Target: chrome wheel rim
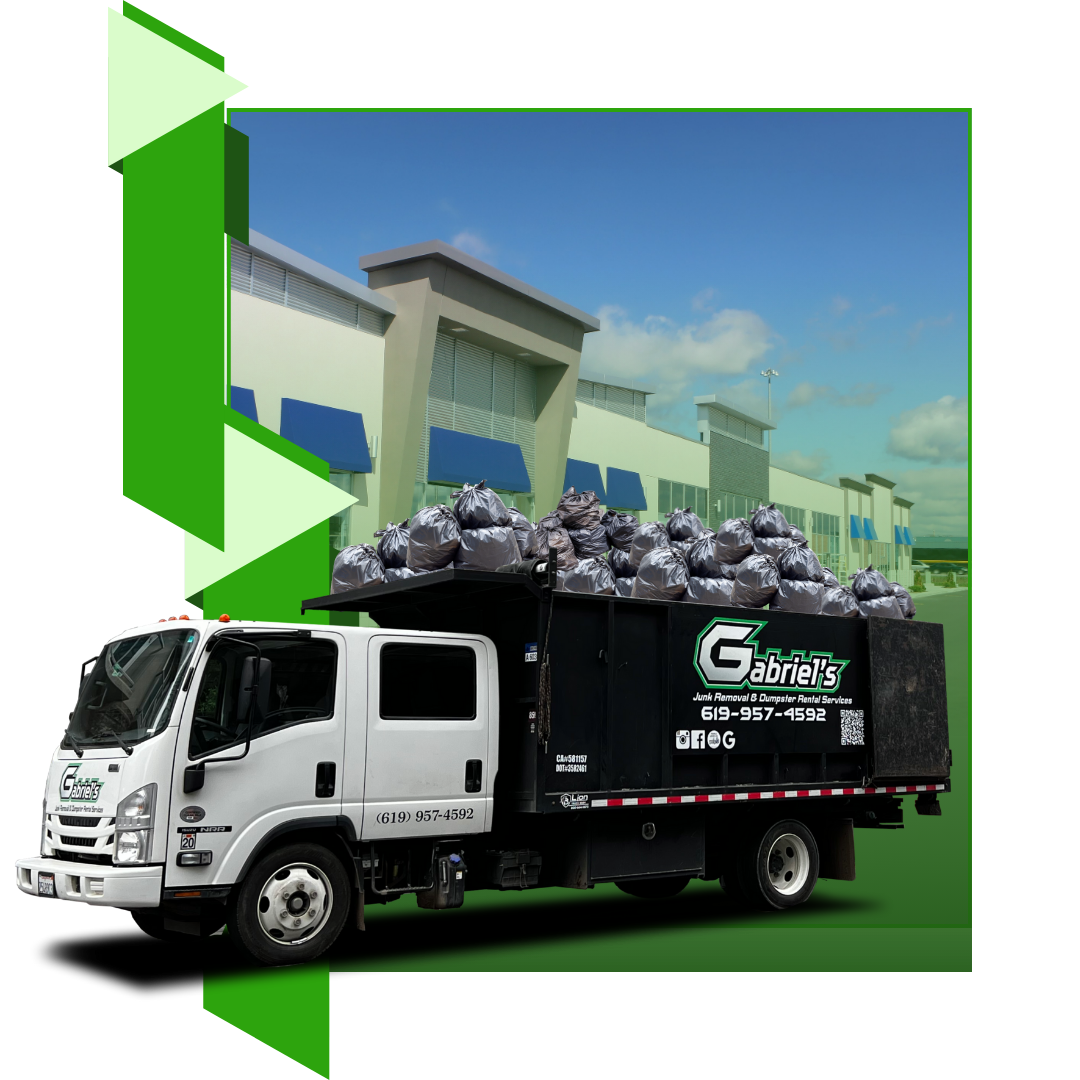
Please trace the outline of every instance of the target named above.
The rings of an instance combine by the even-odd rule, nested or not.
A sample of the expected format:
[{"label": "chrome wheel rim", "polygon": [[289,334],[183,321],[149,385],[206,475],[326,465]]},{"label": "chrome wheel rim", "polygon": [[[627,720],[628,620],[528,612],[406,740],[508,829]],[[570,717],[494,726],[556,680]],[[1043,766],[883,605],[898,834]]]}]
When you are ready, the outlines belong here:
[{"label": "chrome wheel rim", "polygon": [[293,863],[278,870],[268,878],[260,891],[258,902],[258,919],[264,935],[276,944],[284,946],[298,946],[310,941],[322,931],[326,924],[333,906],[333,893],[327,876],[317,867],[308,863]]}]

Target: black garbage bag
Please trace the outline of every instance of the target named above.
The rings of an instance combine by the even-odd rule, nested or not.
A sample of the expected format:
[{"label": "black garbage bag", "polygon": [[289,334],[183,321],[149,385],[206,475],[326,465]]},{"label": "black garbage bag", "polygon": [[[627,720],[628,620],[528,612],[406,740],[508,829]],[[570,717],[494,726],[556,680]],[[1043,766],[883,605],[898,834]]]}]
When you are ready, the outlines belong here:
[{"label": "black garbage bag", "polygon": [[785,579],[781,577],[776,595],[770,603],[770,610],[777,610],[810,614],[821,614],[824,600],[825,586],[817,581],[797,579]]},{"label": "black garbage bag", "polygon": [[595,527],[589,528],[568,530],[575,552],[579,559],[602,556],[609,550],[608,538],[606,529],[602,523],[598,523]]},{"label": "black garbage bag", "polygon": [[384,571],[384,582],[388,583],[415,577],[420,576],[427,572],[414,570],[406,566],[400,567],[387,567]]},{"label": "black garbage bag", "polygon": [[570,529],[593,528],[601,522],[600,501],[595,491],[588,490],[578,493],[572,485],[560,498],[557,508],[565,528]]},{"label": "black garbage bag", "polygon": [[857,570],[851,581],[851,587],[857,599],[861,602],[887,597],[891,595],[891,586],[887,579],[878,571],[874,570],[872,564],[865,568]]},{"label": "black garbage bag", "polygon": [[619,577],[615,579],[614,586],[614,595],[622,597],[631,597],[635,578],[631,577]]},{"label": "black garbage bag", "polygon": [[778,560],[781,553],[794,545],[794,541],[785,536],[755,536],[753,544],[754,554],[766,555]]},{"label": "black garbage bag", "polygon": [[688,559],[690,549],[692,548],[696,540],[692,539],[690,540],[669,540],[669,545],[673,550],[677,550],[683,555],[684,559]]},{"label": "black garbage bag", "polygon": [[738,565],[734,586],[732,592],[732,601],[735,606],[754,608],[764,607],[771,602],[777,591],[780,579],[775,560],[767,555],[751,554]]},{"label": "black garbage bag", "polygon": [[717,564],[720,571],[719,577],[731,581],[736,580],[738,568],[739,564],[729,564],[721,563]]},{"label": "black garbage bag", "polygon": [[752,552],[754,536],[750,523],[741,517],[724,521],[717,530],[715,536],[714,552],[716,561],[725,564],[738,564]]},{"label": "black garbage bag", "polygon": [[845,586],[835,585],[837,586],[825,586],[822,608],[822,614],[843,617],[860,617],[859,604],[852,591]]},{"label": "black garbage bag", "polygon": [[460,539],[460,528],[452,510],[443,504],[418,509],[410,521],[407,563],[409,567],[416,570],[436,570],[449,566],[456,556]]},{"label": "black garbage bag", "polygon": [[558,511],[554,510],[543,517],[537,522],[536,527],[537,531],[543,530],[548,531],[558,528],[564,528],[562,517]]},{"label": "black garbage bag", "polygon": [[567,592],[590,593],[609,595],[614,594],[615,577],[606,560],[600,557],[587,557],[580,560],[575,568],[567,571],[563,587]]},{"label": "black garbage bag", "polygon": [[612,548],[607,556],[609,564],[616,578],[633,577],[635,572],[630,563],[630,558],[628,552],[617,548]]},{"label": "black garbage bag", "polygon": [[639,524],[636,516],[630,513],[613,510],[608,510],[601,519],[601,523],[605,526],[610,547],[628,552],[632,543],[634,534]]},{"label": "black garbage bag", "polygon": [[686,554],[689,569],[692,576],[696,577],[719,578],[726,576],[722,568],[725,564],[718,562],[715,556],[715,545],[713,537],[704,535],[692,541]]},{"label": "black garbage bag", "polygon": [[683,599],[687,602],[724,606],[733,606],[732,597],[734,581],[716,577],[691,576],[688,583]]},{"label": "black garbage bag", "polygon": [[538,557],[550,556],[554,552],[558,557],[557,567],[561,570],[568,570],[577,564],[577,558],[568,530],[561,528],[538,532]]},{"label": "black garbage bag", "polygon": [[755,537],[788,537],[790,527],[784,515],[777,509],[774,503],[767,506],[760,506],[751,518],[751,524]]},{"label": "black garbage bag", "polygon": [[647,552],[656,548],[666,548],[670,546],[670,542],[665,525],[659,522],[644,522],[636,529],[630,550],[630,564],[636,573],[643,557]]},{"label": "black garbage bag", "polygon": [[366,544],[359,544],[342,549],[335,558],[332,574],[331,593],[336,594],[354,589],[382,583],[384,579],[384,569],[373,546]]},{"label": "black garbage bag", "polygon": [[916,612],[916,608],[913,599],[907,589],[895,582],[890,583],[892,595],[896,598],[901,608],[904,619],[914,619]]},{"label": "black garbage bag", "polygon": [[822,567],[823,577],[823,583],[828,587],[838,587],[840,584],[832,570],[827,567]]},{"label": "black garbage bag", "polygon": [[689,579],[689,575],[685,560],[681,554],[670,547],[658,547],[646,552],[640,562],[631,595],[636,598],[663,600],[682,600]]},{"label": "black garbage bag", "polygon": [[905,618],[899,602],[895,596],[887,595],[867,600],[858,602],[859,612],[862,617],[874,616],[901,619]]},{"label": "black garbage bag", "polygon": [[500,567],[520,561],[520,551],[511,525],[475,529],[462,529],[460,535],[460,545],[454,561],[455,569],[487,570],[494,571]]},{"label": "black garbage bag", "polygon": [[792,541],[791,546],[782,551],[777,557],[777,566],[782,579],[806,581],[824,583],[824,572],[817,557],[806,543]]},{"label": "black garbage bag", "polygon": [[497,493],[486,488],[486,480],[474,486],[465,483],[462,490],[454,493],[454,513],[459,525],[463,529],[478,529],[496,526],[505,526],[510,524],[510,518],[505,504]]},{"label": "black garbage bag", "polygon": [[695,539],[703,534],[704,527],[699,517],[688,507],[684,509],[678,509],[666,515],[668,535],[671,540],[685,541]]},{"label": "black garbage bag", "polygon": [[793,525],[789,524],[788,537],[797,543],[808,543],[807,538],[800,529]]},{"label": "black garbage bag", "polygon": [[385,568],[401,568],[407,566],[408,545],[409,537],[408,518],[399,525],[388,523],[386,529],[374,532],[374,536],[380,538],[377,547],[377,552],[381,562]]},{"label": "black garbage bag", "polygon": [[522,511],[514,507],[507,507],[507,511],[514,534],[523,560],[533,559],[537,556],[538,544],[537,534],[535,528]]}]

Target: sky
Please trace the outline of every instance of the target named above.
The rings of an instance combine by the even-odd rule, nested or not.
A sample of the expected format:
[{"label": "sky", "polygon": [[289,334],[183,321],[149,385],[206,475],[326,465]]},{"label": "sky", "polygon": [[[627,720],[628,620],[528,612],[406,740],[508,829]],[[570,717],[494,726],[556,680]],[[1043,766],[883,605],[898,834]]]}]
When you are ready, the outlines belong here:
[{"label": "sky", "polygon": [[585,335],[581,373],[632,379],[651,389],[649,423],[697,439],[694,395],[715,393],[764,418],[769,411],[765,368],[780,372],[772,381],[772,464],[824,481],[873,472],[897,482],[895,493],[912,499],[915,535],[967,535],[968,253],[968,116],[961,112],[233,112],[232,124],[250,136],[250,227],[364,284],[359,256],[432,239],[443,240],[601,319],[601,332]]}]

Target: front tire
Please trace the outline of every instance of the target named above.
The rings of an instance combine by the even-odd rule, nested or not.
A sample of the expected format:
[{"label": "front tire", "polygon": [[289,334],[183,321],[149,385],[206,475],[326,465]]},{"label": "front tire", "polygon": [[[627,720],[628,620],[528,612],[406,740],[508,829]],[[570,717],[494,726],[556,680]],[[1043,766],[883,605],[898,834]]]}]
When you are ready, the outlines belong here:
[{"label": "front tire", "polygon": [[266,965],[286,965],[304,963],[320,955],[335,942],[347,920],[352,893],[351,884],[339,859],[327,849],[317,844],[298,843],[279,848],[262,857],[252,868],[233,896],[228,923],[230,933],[253,958]]},{"label": "front tire", "polygon": [[738,875],[740,889],[754,906],[770,909],[785,909],[800,905],[810,897],[817,882],[820,862],[817,844],[810,830],[799,821],[788,819],[773,824],[756,840],[751,840],[745,845]]}]

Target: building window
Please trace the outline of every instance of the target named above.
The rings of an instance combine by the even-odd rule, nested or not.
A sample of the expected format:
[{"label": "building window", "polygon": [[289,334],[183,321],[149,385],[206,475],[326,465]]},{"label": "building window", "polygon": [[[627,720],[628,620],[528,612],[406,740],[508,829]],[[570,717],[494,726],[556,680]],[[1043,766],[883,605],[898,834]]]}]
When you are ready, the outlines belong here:
[{"label": "building window", "polygon": [[707,489],[665,479],[658,479],[658,511],[661,517],[676,510],[688,507],[702,519],[707,521],[709,496]]},{"label": "building window", "polygon": [[840,516],[816,512],[811,512],[811,524],[812,530],[808,537],[812,548],[822,565],[829,568],[839,577],[843,568],[841,564],[840,525]]},{"label": "building window", "polygon": [[[330,523],[330,544],[333,549],[339,551],[350,545],[350,507],[347,507],[329,519]],[[330,470],[328,479],[330,483],[349,494],[353,494],[353,472],[339,470]]]},{"label": "building window", "polygon": [[775,503],[776,508],[782,513],[789,524],[794,526],[799,529],[802,533],[806,534],[806,511],[800,508],[785,504]]},{"label": "building window", "polygon": [[742,518],[749,520],[763,501],[761,498],[725,492],[718,492],[715,500],[719,520],[723,521],[735,518]]},{"label": "building window", "polygon": [[[414,485],[414,493],[411,514],[415,514],[422,507],[440,504],[453,507],[454,501],[454,492],[462,490],[462,486],[458,484],[426,483],[417,481]],[[496,491],[506,506],[518,508],[530,521],[535,521],[535,496],[531,493],[522,493],[491,489]]]}]

